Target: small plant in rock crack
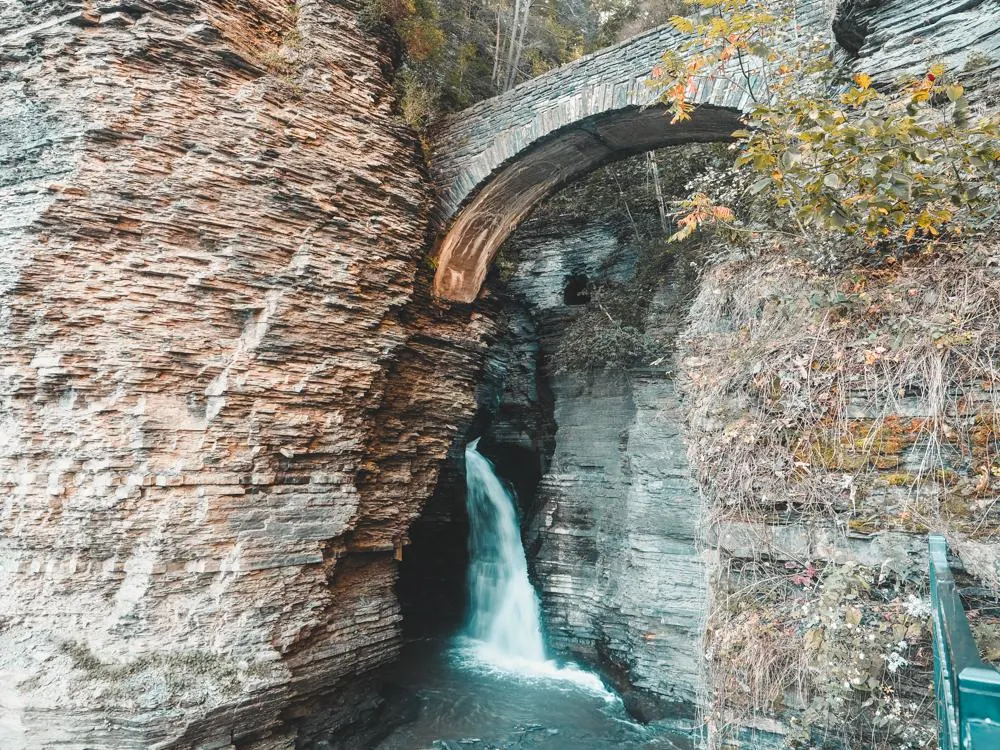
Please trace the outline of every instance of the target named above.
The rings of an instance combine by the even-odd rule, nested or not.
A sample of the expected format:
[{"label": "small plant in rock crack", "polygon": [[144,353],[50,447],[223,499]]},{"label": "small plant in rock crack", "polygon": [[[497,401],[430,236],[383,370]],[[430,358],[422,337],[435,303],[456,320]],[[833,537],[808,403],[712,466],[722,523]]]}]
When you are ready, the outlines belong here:
[{"label": "small plant in rock crack", "polygon": [[[805,566],[792,575],[791,579],[793,584],[807,588],[812,587],[816,581],[817,577],[817,570],[811,563],[807,563]],[[798,564],[791,561],[785,564],[786,569],[795,571],[799,568]]]},{"label": "small plant in rock crack", "polygon": [[[746,193],[772,233],[799,238],[807,243],[833,235],[849,253],[894,254],[901,249],[918,250],[953,245],[996,224],[1000,186],[1000,119],[995,115],[973,116],[963,85],[940,64],[931,64],[923,75],[900,86],[876,87],[868,75],[860,72],[848,80],[834,65],[824,43],[800,33],[792,0],[690,0],[701,13],[696,19],[673,17],[673,26],[692,37],[677,50],[666,53],[651,77],[677,123],[689,119],[696,105],[691,100],[701,80],[724,79],[747,95],[752,105],[744,120],[746,127],[733,133],[737,141],[734,169],[751,177]],[[678,204],[680,229],[672,239],[684,239],[702,225],[733,225],[734,212],[698,192]]]}]

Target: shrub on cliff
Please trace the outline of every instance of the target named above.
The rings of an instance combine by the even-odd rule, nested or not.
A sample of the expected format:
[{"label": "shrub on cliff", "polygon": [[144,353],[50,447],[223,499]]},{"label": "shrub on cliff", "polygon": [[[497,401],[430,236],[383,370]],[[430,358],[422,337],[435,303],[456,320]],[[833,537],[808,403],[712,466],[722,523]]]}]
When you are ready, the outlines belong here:
[{"label": "shrub on cliff", "polygon": [[[689,195],[677,203],[680,241],[703,227],[722,256],[706,271],[679,346],[690,464],[708,505],[707,530],[713,550],[714,605],[708,621],[711,747],[722,746],[746,728],[777,718],[794,747],[930,748],[935,743],[926,612],[911,603],[925,597],[926,563],[915,563],[928,531],[943,533],[987,584],[999,580],[1000,504],[1000,280],[995,242],[1000,184],[1000,119],[973,111],[959,77],[929,61],[924,76],[890,85],[839,71],[820,42],[800,36],[786,0],[695,0],[699,20],[673,19],[692,40],[681,53],[667,55],[655,75],[676,122],[691,116],[693,84],[702,77],[725,76],[751,98],[746,127],[734,133],[731,166],[710,168],[689,183]],[[863,552],[878,563],[874,568],[838,566]]]},{"label": "shrub on cliff", "polygon": [[696,20],[674,16],[672,23],[692,39],[666,55],[653,75],[677,123],[689,118],[694,107],[691,98],[700,78],[723,78],[750,97],[751,107],[745,118],[746,128],[732,134],[738,139],[733,170],[744,187],[741,198],[752,198],[749,212],[742,217],[708,193],[699,191],[680,203],[678,240],[706,223],[743,235],[790,237],[823,255],[845,256],[865,252],[881,256],[961,242],[996,225],[1000,195],[1000,117],[973,114],[961,82],[940,64],[930,64],[924,76],[899,84],[878,86],[863,72],[849,79],[834,65],[825,44],[816,39],[800,38],[792,0],[689,0],[701,13]]},{"label": "shrub on cliff", "polygon": [[[825,274],[784,246],[754,256],[735,254],[707,269],[680,342],[679,383],[685,398],[689,462],[707,504],[707,529],[719,561],[713,575],[717,601],[709,619],[713,697],[708,710],[724,741],[730,728],[767,715],[797,721],[801,736],[815,731],[850,739],[862,730],[870,742],[843,746],[885,748],[923,747],[933,721],[925,630],[896,633],[916,625],[902,616],[910,595],[922,596],[927,562],[919,560],[927,531],[945,534],[969,571],[995,586],[1000,536],[1000,254],[984,242],[952,257],[916,256],[879,268],[861,264]],[[854,588],[836,600],[830,598],[829,561],[860,554],[886,561],[865,590]],[[767,671],[750,681],[754,654],[768,653]],[[786,572],[773,564],[778,559],[798,564]]]},{"label": "shrub on cliff", "polygon": [[[929,602],[921,585],[886,571],[850,563],[815,567],[809,562],[771,560],[734,566],[716,586],[708,637],[708,654],[718,697],[709,710],[710,747],[723,743],[739,726],[752,726],[762,713],[788,716],[788,746],[805,749],[862,748],[873,750],[919,750],[933,746],[937,728],[927,698],[931,659]],[[797,709],[797,715],[787,715],[788,709]]]},{"label": "shrub on cliff", "polygon": [[590,372],[627,369],[647,364],[656,358],[657,343],[643,331],[644,317],[648,302],[631,284],[611,284],[591,290],[591,300],[586,310],[565,329],[553,354],[553,364],[556,372]]}]

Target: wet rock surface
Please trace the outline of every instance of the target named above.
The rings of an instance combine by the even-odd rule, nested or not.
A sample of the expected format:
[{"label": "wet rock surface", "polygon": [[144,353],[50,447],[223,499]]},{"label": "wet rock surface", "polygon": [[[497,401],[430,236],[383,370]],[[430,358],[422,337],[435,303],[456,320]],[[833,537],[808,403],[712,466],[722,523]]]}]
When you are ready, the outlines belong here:
[{"label": "wet rock surface", "polygon": [[694,541],[700,503],[688,480],[677,397],[670,379],[655,374],[638,377],[595,375],[555,380],[557,441],[551,469],[539,487],[539,511],[532,523],[530,539],[552,640],[555,646],[599,665],[623,696],[632,714],[645,721],[667,717],[692,718],[699,682],[699,639],[707,593],[702,566]]}]

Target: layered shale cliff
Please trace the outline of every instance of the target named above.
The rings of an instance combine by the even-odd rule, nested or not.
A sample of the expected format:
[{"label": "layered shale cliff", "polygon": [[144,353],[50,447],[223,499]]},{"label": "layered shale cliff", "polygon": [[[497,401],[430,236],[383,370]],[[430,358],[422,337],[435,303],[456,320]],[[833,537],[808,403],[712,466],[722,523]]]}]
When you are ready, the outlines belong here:
[{"label": "layered shale cliff", "polygon": [[[827,312],[815,324],[867,320],[872,302],[844,278],[823,280],[823,292],[843,292],[811,303],[816,280],[804,267],[730,260],[705,277],[699,305],[715,313],[688,321],[685,359],[672,358],[690,281],[681,256],[643,271],[644,241],[663,235],[658,175],[672,174],[681,187],[692,164],[667,158],[606,173],[577,191],[577,209],[556,200],[505,248],[484,296],[454,309],[431,299],[432,264],[422,260],[430,248],[432,194],[416,137],[395,115],[392,47],[359,25],[356,0],[9,0],[0,7],[0,748],[353,748],[364,742],[383,701],[371,674],[399,653],[402,614],[396,590],[400,557],[408,612],[457,614],[464,572],[461,445],[485,430],[484,449],[521,493],[527,545],[553,645],[603,669],[640,718],[694,717],[703,690],[702,620],[711,598],[696,540],[702,508],[684,458],[686,441],[702,492],[714,501],[716,566],[735,574],[714,584],[716,624],[761,614],[732,597],[747,583],[781,577],[788,603],[819,589],[818,574],[838,575],[844,602],[892,562],[895,578],[907,579],[891,592],[893,612],[905,610],[928,524],[911,454],[926,444],[929,420],[953,420],[979,462],[996,457],[996,377],[974,392],[979,398],[929,410],[929,384],[878,400],[853,385],[836,391],[844,399],[844,429],[821,423],[794,436],[770,432],[797,392],[799,370],[836,372],[842,348],[866,369],[892,362],[891,320],[872,332],[874,345],[771,349],[771,325]],[[947,2],[931,14],[909,13],[910,2],[842,3],[835,31],[859,67],[881,62],[897,73],[936,53],[984,78],[996,70],[996,10],[990,2]],[[746,642],[836,659],[841,610],[810,611],[792,634],[771,599],[762,615],[741,630]],[[759,516],[743,519],[718,513],[730,491],[718,478],[742,471],[733,446],[763,462],[769,494]],[[961,510],[997,498],[992,464],[951,464],[933,501],[956,502]],[[712,720],[740,725],[741,691],[757,667],[731,655],[749,652],[741,639],[711,641],[713,663],[727,670],[737,699],[719,704]],[[760,332],[757,369],[729,390],[709,365],[740,359],[745,331]],[[802,526],[794,492],[803,473],[822,483],[824,524]],[[916,297],[927,277],[878,277],[868,283],[895,305]],[[836,714],[843,703],[811,703],[782,683],[765,707]],[[715,307],[760,266],[759,290],[745,306]],[[925,311],[949,315],[960,294],[940,278]],[[884,612],[873,606],[858,613],[864,625],[882,626]],[[776,474],[761,446],[787,449]],[[932,50],[920,28],[939,28],[945,41]],[[986,285],[995,289],[995,259],[980,262]],[[629,186],[644,182],[642,205],[623,198]],[[678,363],[688,401],[679,404],[673,380]],[[860,468],[873,469],[864,488],[847,482]],[[922,646],[897,652],[918,665]],[[796,306],[776,308],[773,286]],[[769,535],[764,563],[754,534]],[[944,342],[949,352],[970,344],[964,338]],[[866,568],[862,584],[843,563]],[[592,322],[613,339],[589,336]]]},{"label": "layered shale cliff", "polygon": [[362,680],[343,693],[344,680],[393,659],[400,643],[394,562],[460,423],[467,417],[486,319],[439,310],[421,290],[419,259],[426,250],[430,196],[415,138],[393,113],[391,48],[358,27],[352,2],[260,0],[5,3],[0,12],[0,197],[4,206],[0,267],[0,747],[287,747],[296,735],[285,723],[310,699],[330,715],[312,729],[326,733],[356,719],[378,700]]},{"label": "layered shale cliff", "polygon": [[709,591],[696,540],[700,510],[699,494],[689,479],[679,398],[673,383],[671,347],[681,322],[692,277],[690,266],[663,244],[659,195],[678,190],[710,154],[710,149],[670,149],[620,163],[561,193],[521,227],[504,248],[491,288],[503,287],[510,298],[505,316],[507,333],[490,349],[492,384],[480,390],[484,450],[494,458],[499,472],[518,490],[524,516],[524,538],[551,645],[558,652],[595,667],[620,692],[633,716],[689,728],[696,716],[701,684],[700,638]]}]

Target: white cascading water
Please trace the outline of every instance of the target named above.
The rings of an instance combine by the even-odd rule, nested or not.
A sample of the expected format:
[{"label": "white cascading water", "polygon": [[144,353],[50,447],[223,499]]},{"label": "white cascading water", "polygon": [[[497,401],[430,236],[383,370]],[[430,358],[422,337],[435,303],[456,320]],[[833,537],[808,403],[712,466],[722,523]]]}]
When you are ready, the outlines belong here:
[{"label": "white cascading water", "polygon": [[477,451],[478,438],[466,446],[465,455],[466,463],[467,507],[470,527],[469,608],[469,635],[489,647],[496,657],[532,663],[545,662],[545,651],[541,628],[537,595],[529,581],[514,500],[494,472],[492,464]]},{"label": "white cascading water", "polygon": [[619,699],[607,690],[598,676],[572,665],[561,666],[554,661],[546,660],[538,598],[529,580],[514,500],[494,471],[491,463],[477,451],[478,438],[467,445],[465,452],[466,466],[467,506],[470,528],[469,605],[468,646],[459,649],[466,666],[482,667],[526,679],[564,681],[599,695],[609,702]]}]

